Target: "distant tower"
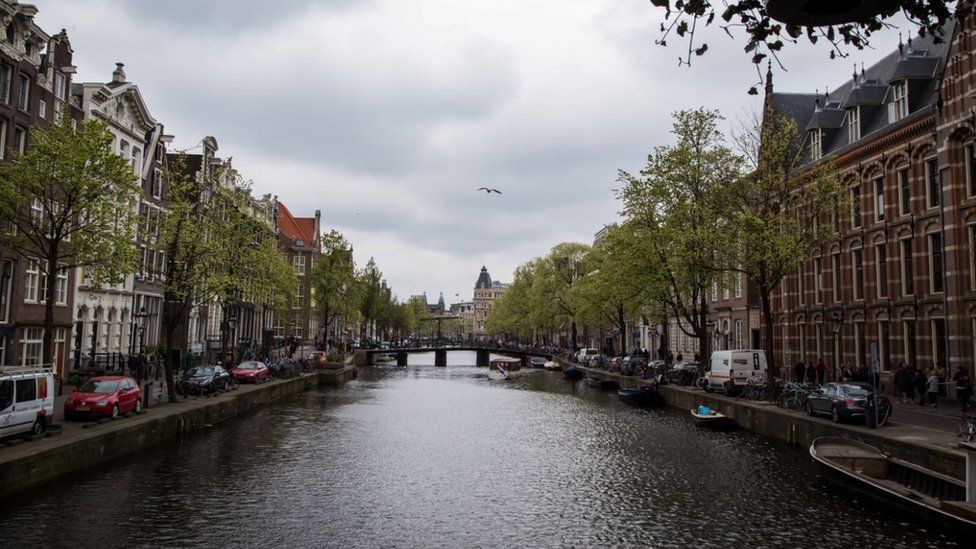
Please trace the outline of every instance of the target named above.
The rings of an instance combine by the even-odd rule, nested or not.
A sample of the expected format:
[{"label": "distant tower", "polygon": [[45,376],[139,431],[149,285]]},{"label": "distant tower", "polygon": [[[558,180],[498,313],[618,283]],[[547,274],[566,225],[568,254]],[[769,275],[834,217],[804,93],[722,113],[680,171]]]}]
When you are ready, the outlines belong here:
[{"label": "distant tower", "polygon": [[438,306],[438,314],[443,314],[445,311],[445,302],[443,294],[443,292],[440,292],[440,294],[437,306]]}]

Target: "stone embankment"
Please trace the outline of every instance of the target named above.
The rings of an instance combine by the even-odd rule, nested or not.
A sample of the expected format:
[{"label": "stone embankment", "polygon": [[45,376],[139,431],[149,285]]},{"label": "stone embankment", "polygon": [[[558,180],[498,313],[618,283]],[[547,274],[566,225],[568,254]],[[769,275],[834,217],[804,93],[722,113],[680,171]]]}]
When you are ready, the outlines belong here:
[{"label": "stone embankment", "polygon": [[[662,385],[660,392],[666,404],[687,411],[702,405],[718,410],[733,419],[738,427],[783,441],[806,452],[814,439],[829,436],[857,439],[878,448],[892,457],[920,465],[931,470],[959,478],[965,478],[965,453],[958,448],[959,439],[949,434],[920,427],[889,422],[880,428],[874,429],[851,423],[833,423],[828,419],[807,416],[806,412],[785,410],[771,403],[745,400],[677,385]],[[622,387],[631,387],[649,383],[632,377],[576,366],[596,376],[616,378]]]},{"label": "stone embankment", "polygon": [[24,490],[67,474],[96,466],[156,444],[237,416],[262,405],[323,385],[340,385],[356,377],[357,367],[346,365],[339,369],[325,370],[295,378],[278,380],[258,385],[241,386],[238,390],[227,392],[208,398],[185,400],[148,409],[141,414],[98,424],[90,423],[91,428],[70,430],[58,435],[20,443],[0,444],[0,498],[5,498]]}]

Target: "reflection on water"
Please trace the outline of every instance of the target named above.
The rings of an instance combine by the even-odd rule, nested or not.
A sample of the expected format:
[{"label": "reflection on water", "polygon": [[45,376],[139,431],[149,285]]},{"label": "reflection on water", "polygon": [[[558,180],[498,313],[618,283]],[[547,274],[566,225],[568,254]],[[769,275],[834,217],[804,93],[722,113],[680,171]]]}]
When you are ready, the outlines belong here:
[{"label": "reflection on water", "polygon": [[638,410],[620,404],[612,394],[568,383],[555,373],[529,369],[515,382],[491,382],[473,363],[473,353],[451,353],[449,368],[433,368],[433,356],[412,356],[410,368],[380,367],[364,370],[360,379],[339,389],[311,391],[186,438],[49,485],[0,504],[0,546],[133,545],[137,546],[488,547],[569,546],[901,546],[940,545],[948,540],[891,517],[892,512],[825,485],[807,454],[744,432],[712,432],[699,429],[676,410]]}]

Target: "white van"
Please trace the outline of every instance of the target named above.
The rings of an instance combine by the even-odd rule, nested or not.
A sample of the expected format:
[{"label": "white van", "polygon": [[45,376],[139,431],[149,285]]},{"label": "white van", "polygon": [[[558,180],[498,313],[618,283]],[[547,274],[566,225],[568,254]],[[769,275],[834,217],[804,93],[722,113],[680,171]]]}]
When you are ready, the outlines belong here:
[{"label": "white van", "polygon": [[52,424],[54,415],[54,379],[52,370],[48,368],[26,367],[0,367],[0,439],[13,435],[25,433],[40,435]]},{"label": "white van", "polygon": [[763,380],[766,376],[767,366],[765,354],[762,350],[726,350],[713,352],[710,359],[710,371],[706,374],[707,384],[706,391],[721,390],[727,394],[734,393],[742,389],[749,379]]},{"label": "white van", "polygon": [[584,365],[588,365],[589,361],[593,358],[599,355],[599,351],[594,348],[583,348],[578,351],[577,356],[577,362]]}]

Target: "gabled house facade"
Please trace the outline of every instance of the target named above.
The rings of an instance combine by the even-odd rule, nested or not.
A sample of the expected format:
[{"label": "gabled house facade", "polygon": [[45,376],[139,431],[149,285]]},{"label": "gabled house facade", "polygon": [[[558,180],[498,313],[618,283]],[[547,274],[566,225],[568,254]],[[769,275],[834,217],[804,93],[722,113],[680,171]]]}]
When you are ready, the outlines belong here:
[{"label": "gabled house facade", "polygon": [[[30,130],[48,127],[63,109],[68,109],[75,120],[81,120],[81,112],[68,96],[74,71],[72,47],[64,30],[51,37],[34,22],[37,7],[9,0],[0,0],[0,77],[0,162],[8,162],[30,147]],[[74,288],[70,281],[74,275],[73,269],[62,269],[52,275],[58,277],[54,311],[54,344],[51,357],[44,357],[42,349],[46,297],[44,288],[47,276],[41,261],[0,248],[0,365],[54,365],[57,376],[62,377],[68,364],[68,346],[70,342],[72,325],[72,305],[75,300]]]},{"label": "gabled house facade", "polygon": [[285,204],[277,201],[278,244],[288,263],[294,266],[298,279],[296,293],[286,314],[276,316],[273,325],[275,337],[289,339],[301,344],[313,344],[317,347],[321,345],[324,335],[320,333],[321,317],[315,305],[314,294],[308,279],[312,269],[321,257],[321,212],[317,209],[313,217],[295,217]]}]

